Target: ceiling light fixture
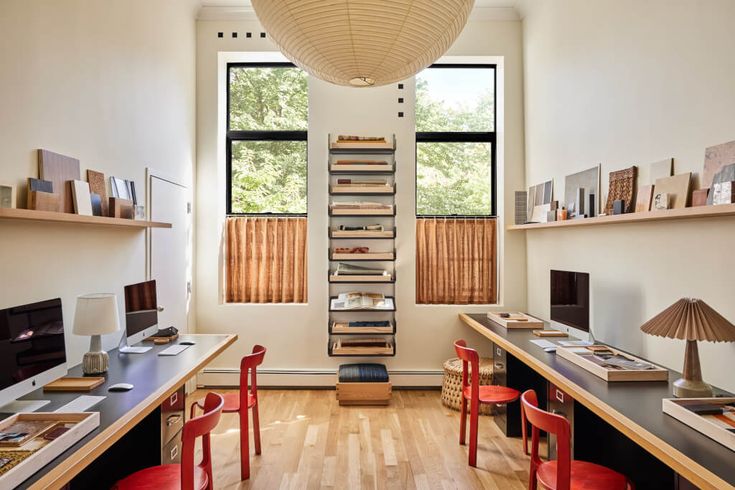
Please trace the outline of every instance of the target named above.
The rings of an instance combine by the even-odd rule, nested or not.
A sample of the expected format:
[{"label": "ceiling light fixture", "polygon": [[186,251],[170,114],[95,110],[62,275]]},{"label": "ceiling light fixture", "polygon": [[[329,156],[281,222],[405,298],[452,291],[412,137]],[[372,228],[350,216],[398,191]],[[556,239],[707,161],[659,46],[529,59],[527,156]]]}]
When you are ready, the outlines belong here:
[{"label": "ceiling light fixture", "polygon": [[358,87],[380,86],[409,78],[434,62],[447,51],[463,28],[474,4],[474,0],[252,0],[252,4],[261,23],[286,57],[315,77],[339,85]]}]

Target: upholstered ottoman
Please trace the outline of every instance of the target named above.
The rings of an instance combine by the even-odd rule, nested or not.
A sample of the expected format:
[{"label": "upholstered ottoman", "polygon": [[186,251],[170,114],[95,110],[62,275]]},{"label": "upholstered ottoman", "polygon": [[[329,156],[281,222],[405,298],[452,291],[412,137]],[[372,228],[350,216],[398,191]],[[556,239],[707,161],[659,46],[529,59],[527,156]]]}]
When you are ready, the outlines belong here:
[{"label": "upholstered ottoman", "polygon": [[[454,410],[460,411],[461,407],[462,373],[462,362],[457,358],[446,360],[443,366],[444,373],[441,397],[442,404]],[[491,385],[493,380],[493,362],[492,358],[480,358],[480,385]],[[480,404],[480,414],[485,415],[493,415],[494,405],[484,404]]]}]

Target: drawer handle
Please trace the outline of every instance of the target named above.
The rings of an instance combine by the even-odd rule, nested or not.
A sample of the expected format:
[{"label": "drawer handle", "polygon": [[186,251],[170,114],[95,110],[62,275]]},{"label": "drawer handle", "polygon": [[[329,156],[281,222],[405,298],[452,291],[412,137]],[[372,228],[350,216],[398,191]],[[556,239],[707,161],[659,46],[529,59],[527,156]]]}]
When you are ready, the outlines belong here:
[{"label": "drawer handle", "polygon": [[500,369],[504,369],[504,364],[500,363],[495,363],[495,368]]},{"label": "drawer handle", "polygon": [[172,415],[167,418],[166,423],[167,426],[170,427],[179,423],[182,419],[181,415]]},{"label": "drawer handle", "polygon": [[178,399],[178,392],[174,392],[170,397],[169,403],[171,404],[169,405],[174,405],[177,403]]},{"label": "drawer handle", "polygon": [[177,457],[179,452],[178,445],[176,445],[171,449],[170,454],[170,459],[173,460]]},{"label": "drawer handle", "polygon": [[502,354],[502,350],[500,348],[496,348],[496,352],[498,356],[501,356]]},{"label": "drawer handle", "polygon": [[555,396],[558,401],[562,403],[564,403],[564,393],[558,390],[556,390],[556,394]]}]

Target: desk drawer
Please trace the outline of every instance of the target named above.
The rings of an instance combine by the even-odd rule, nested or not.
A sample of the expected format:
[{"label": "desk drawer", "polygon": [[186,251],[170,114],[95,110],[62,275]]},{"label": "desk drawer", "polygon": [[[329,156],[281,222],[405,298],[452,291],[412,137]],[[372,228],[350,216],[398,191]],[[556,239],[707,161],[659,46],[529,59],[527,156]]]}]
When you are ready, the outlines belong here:
[{"label": "desk drawer", "polygon": [[185,414],[185,396],[183,387],[170,395],[161,405],[161,441],[163,446],[169,443],[176,434],[180,432],[183,427]]},{"label": "desk drawer", "polygon": [[173,439],[163,446],[161,457],[161,464],[165,465],[168,464],[177,464],[181,462],[182,438],[182,431],[181,431],[174,435]]},{"label": "desk drawer", "polygon": [[[548,411],[555,414],[560,415],[567,419],[570,423],[571,433],[571,446],[572,458],[574,455],[574,450],[573,446],[574,436],[574,402],[573,398],[553,384],[549,382],[548,387]],[[550,459],[556,459],[556,437],[549,434],[548,441],[548,453]]]}]

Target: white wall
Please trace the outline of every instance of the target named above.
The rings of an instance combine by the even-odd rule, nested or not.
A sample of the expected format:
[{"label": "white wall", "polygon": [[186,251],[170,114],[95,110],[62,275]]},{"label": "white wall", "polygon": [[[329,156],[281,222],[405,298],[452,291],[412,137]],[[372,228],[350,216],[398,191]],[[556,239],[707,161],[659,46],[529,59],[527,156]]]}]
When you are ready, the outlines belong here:
[{"label": "white wall", "polygon": [[[398,334],[396,357],[385,359],[396,384],[438,383],[442,362],[453,355],[452,341],[463,336],[487,351],[487,344],[457,320],[458,311],[486,311],[488,307],[415,306],[414,226],[414,163],[413,80],[408,80],[403,91],[398,90],[397,85],[367,89],[354,89],[335,86],[313,79],[309,83],[309,263],[309,303],[304,305],[228,305],[221,302],[221,244],[224,215],[224,140],[218,128],[218,88],[218,52],[259,52],[276,50],[269,40],[259,38],[260,28],[255,20],[226,20],[228,15],[200,16],[198,27],[198,80],[197,261],[197,323],[199,332],[230,332],[239,334],[240,340],[213,363],[202,380],[211,383],[224,382],[237,383],[231,371],[239,366],[239,359],[256,342],[268,347],[263,380],[267,384],[334,384],[335,366],[351,360],[327,357],[328,288],[326,278],[327,262],[327,133],[387,134],[395,133],[398,141],[397,160],[397,276],[396,293]],[[503,143],[504,165],[500,172],[505,181],[499,192],[499,209],[512,221],[512,191],[523,185],[522,91],[521,24],[510,15],[510,20],[475,20],[470,23],[448,54],[455,56],[504,56],[505,111]],[[520,308],[525,306],[525,271],[524,236],[501,235],[503,250],[501,295],[505,304]],[[397,104],[398,96],[406,97],[405,104]],[[302,376],[282,376],[292,372],[301,372]],[[400,109],[407,115],[401,119],[396,116]],[[254,32],[252,39],[244,38],[247,31]],[[238,39],[232,39],[232,32],[238,32]]]},{"label": "white wall", "polygon": [[[705,147],[735,139],[735,58],[734,3],[730,0],[594,0],[527,1],[524,32],[526,151],[527,185],[554,178],[556,197],[563,196],[564,176],[602,162],[605,193],[610,171],[674,156],[676,173],[702,171]],[[735,321],[733,244],[735,240],[735,227],[730,219],[705,220],[527,232],[528,278],[528,303],[531,313],[548,318],[548,274],[551,267],[591,272],[594,309],[593,328],[597,337],[675,369],[683,368],[683,342],[648,337],[638,330],[643,322],[683,296],[700,297],[731,320]],[[703,344],[699,345],[705,379],[724,388],[734,390],[735,345]]]},{"label": "white wall", "polygon": [[[26,177],[37,177],[36,149],[44,148],[80,159],[83,179],[88,168],[135,181],[141,194],[147,165],[190,184],[193,174],[195,139],[195,1],[169,0],[2,0],[0,8],[0,181],[25,188]],[[57,297],[62,297],[70,366],[79,362],[89,343],[89,338],[71,335],[76,295],[91,292],[116,292],[122,309],[122,286],[145,278],[145,234],[141,231],[36,223],[0,222],[0,308]],[[105,338],[108,349],[120,338]]]}]

